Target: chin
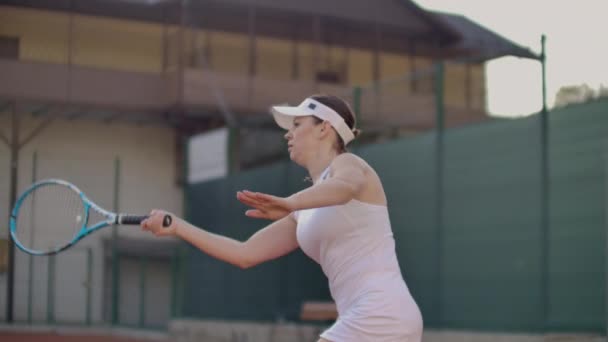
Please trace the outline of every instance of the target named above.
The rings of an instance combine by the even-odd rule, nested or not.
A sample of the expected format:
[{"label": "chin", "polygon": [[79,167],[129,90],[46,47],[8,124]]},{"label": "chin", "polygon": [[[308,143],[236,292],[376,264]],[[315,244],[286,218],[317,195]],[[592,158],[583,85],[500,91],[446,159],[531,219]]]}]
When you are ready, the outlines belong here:
[{"label": "chin", "polygon": [[297,164],[297,165],[301,166],[303,165],[299,158],[293,153],[293,152],[289,154],[290,160]]}]

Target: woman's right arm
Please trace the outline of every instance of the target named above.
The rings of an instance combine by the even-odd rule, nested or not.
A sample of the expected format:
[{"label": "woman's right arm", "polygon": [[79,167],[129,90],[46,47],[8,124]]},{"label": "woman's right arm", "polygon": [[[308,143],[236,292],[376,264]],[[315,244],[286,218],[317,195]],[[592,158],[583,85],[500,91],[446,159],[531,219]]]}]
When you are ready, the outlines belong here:
[{"label": "woman's right arm", "polygon": [[188,242],[203,252],[213,257],[244,269],[257,265],[266,261],[272,260],[289,253],[298,248],[296,236],[296,222],[292,216],[288,215],[281,219],[276,221],[257,232],[244,242],[209,232],[203,229],[196,227],[181,219],[176,219],[170,228],[161,227],[163,218],[166,213],[159,211],[155,211],[143,226],[157,235],[167,235],[162,230],[171,230],[174,235]]}]

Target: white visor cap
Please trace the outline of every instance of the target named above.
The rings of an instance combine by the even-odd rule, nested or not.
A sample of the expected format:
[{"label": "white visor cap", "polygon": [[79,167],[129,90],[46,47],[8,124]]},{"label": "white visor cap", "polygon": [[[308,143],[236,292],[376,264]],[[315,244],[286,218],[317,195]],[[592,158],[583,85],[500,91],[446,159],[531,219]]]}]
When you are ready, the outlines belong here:
[{"label": "white visor cap", "polygon": [[294,118],[300,116],[314,116],[330,123],[346,145],[353,140],[355,136],[343,119],[336,111],[318,101],[311,98],[307,98],[298,107],[290,106],[273,106],[270,110],[277,124],[282,128],[288,130],[292,128]]}]

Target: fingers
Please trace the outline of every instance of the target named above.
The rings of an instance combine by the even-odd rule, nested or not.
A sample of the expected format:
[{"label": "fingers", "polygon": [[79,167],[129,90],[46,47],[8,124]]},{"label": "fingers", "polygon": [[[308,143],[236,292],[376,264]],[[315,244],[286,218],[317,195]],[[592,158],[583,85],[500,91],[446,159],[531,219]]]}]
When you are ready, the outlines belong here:
[{"label": "fingers", "polygon": [[263,193],[255,192],[257,193],[253,193],[253,195],[255,199],[264,203],[273,202],[277,199],[277,197]]},{"label": "fingers", "polygon": [[266,218],[266,215],[262,212],[260,210],[254,209],[256,210],[248,210],[244,213],[247,217],[256,218]]},{"label": "fingers", "polygon": [[143,232],[144,231],[148,231],[150,228],[150,222],[153,215],[152,211],[151,211],[146,219],[145,219],[140,222],[140,226]]},{"label": "fingers", "polygon": [[260,196],[260,195],[264,195],[262,193],[247,191],[249,190],[244,190],[240,192],[241,198],[243,198],[253,200],[257,200],[263,198],[265,198]]},{"label": "fingers", "polygon": [[237,194],[237,199],[239,199],[241,201],[250,201],[254,200],[254,197],[249,194],[248,192],[244,191],[238,191]]},{"label": "fingers", "polygon": [[261,200],[265,200],[273,197],[275,196],[273,196],[259,192],[254,192],[246,190],[242,190],[243,194],[251,198]]},{"label": "fingers", "polygon": [[241,192],[237,192],[237,198],[240,202],[244,204],[252,207],[259,208],[264,206],[268,203],[266,201],[260,200],[253,194],[256,194],[251,192],[245,191]]},{"label": "fingers", "polygon": [[252,205],[249,203],[255,203],[255,198],[254,198],[250,195],[244,192],[239,191],[238,193],[237,191],[237,199],[241,202],[248,205]]},{"label": "fingers", "polygon": [[143,231],[150,231],[152,226],[152,222],[156,209],[152,210],[151,210],[147,218],[143,220],[140,224],[140,226]]},{"label": "fingers", "polygon": [[140,223],[140,228],[141,226],[142,231],[148,231],[158,236],[162,236],[169,235],[173,231],[163,226],[163,220],[166,214],[169,214],[162,210],[156,209],[152,209],[147,218]]}]

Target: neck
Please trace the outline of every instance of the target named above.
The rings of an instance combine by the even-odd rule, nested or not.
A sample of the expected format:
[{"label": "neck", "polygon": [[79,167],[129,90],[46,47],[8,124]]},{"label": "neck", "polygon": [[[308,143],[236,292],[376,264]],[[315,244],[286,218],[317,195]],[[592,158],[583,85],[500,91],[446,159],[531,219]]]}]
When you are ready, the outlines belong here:
[{"label": "neck", "polygon": [[333,150],[322,153],[318,153],[316,157],[306,166],[308,172],[314,183],[318,182],[321,175],[329,166],[333,160],[338,154],[337,151]]}]

